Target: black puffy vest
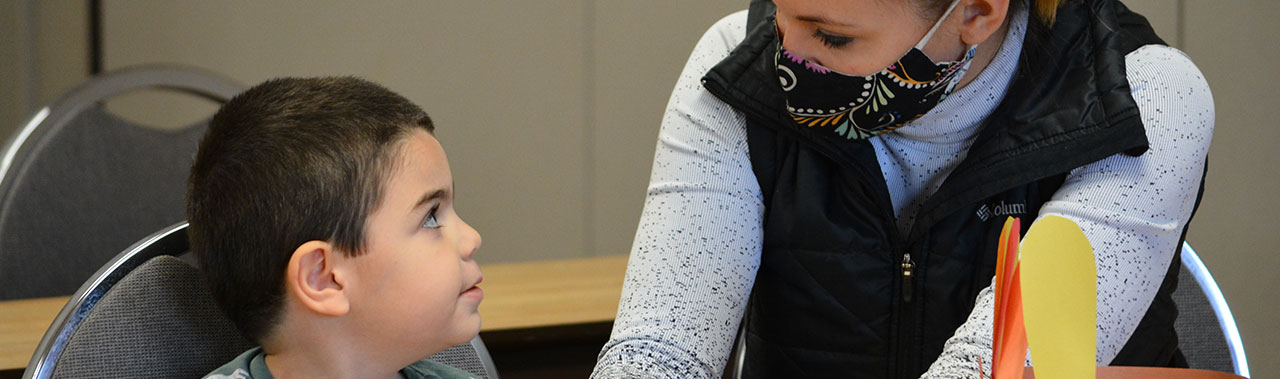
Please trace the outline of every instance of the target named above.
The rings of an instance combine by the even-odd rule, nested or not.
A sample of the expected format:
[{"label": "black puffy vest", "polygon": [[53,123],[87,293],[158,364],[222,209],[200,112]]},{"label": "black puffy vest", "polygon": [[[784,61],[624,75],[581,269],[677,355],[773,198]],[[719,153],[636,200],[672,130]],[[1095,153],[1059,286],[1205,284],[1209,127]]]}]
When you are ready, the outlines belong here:
[{"label": "black puffy vest", "polygon": [[[989,118],[963,161],[919,210],[914,227],[904,236],[898,230],[887,189],[872,146],[865,141],[841,141],[820,136],[812,129],[798,127],[785,112],[785,100],[774,69],[775,35],[772,3],[753,0],[746,39],[702,79],[707,90],[746,116],[750,158],[764,197],[764,252],[744,321],[747,350],[743,377],[833,377],[918,378],[940,354],[944,343],[972,311],[977,294],[991,283],[995,266],[995,244],[1006,215],[1024,218],[1022,233],[1073,169],[1118,153],[1140,155],[1147,149],[1145,130],[1125,76],[1125,55],[1143,45],[1162,44],[1145,19],[1113,0],[1079,0],[1064,3],[1051,30],[1032,16],[1015,78],[1003,101]],[[1179,266],[1176,252],[1165,282],[1136,331],[1112,364],[1163,366],[1180,359],[1172,323],[1176,315],[1171,296]]]}]

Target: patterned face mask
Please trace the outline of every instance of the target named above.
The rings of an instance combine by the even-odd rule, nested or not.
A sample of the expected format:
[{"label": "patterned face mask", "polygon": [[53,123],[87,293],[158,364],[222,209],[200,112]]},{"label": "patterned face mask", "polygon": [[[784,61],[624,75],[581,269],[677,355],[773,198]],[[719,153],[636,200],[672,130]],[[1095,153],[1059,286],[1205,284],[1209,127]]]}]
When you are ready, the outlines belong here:
[{"label": "patterned face mask", "polygon": [[836,134],[847,139],[866,139],[892,130],[928,112],[952,92],[972,61],[977,45],[971,45],[959,61],[934,63],[922,50],[930,38],[960,1],[956,0],[917,45],[897,61],[878,73],[866,77],[845,75],[804,59],[782,48],[780,38],[775,57],[776,70],[787,100],[787,111],[798,124],[804,127],[832,128]]}]

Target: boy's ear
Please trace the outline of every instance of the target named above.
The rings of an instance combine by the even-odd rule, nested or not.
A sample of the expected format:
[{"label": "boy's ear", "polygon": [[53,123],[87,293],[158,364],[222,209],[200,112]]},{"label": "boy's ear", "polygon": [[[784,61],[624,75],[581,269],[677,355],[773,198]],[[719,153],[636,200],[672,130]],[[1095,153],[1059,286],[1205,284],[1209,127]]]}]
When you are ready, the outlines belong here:
[{"label": "boy's ear", "polygon": [[314,240],[303,243],[293,253],[288,264],[286,272],[285,289],[305,307],[316,313],[328,316],[342,316],[348,313],[350,305],[346,290],[346,271],[339,267],[339,262],[343,259],[333,245],[327,242]]}]

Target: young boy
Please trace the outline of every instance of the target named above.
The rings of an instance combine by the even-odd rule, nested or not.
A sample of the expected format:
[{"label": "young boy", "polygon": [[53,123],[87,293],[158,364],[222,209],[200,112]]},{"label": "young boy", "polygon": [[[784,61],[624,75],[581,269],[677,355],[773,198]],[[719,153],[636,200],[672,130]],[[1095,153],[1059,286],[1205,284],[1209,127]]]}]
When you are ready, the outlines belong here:
[{"label": "young boy", "polygon": [[211,373],[209,377],[258,378],[471,378],[461,370],[423,359],[450,346],[467,342],[478,334],[481,272],[473,258],[482,237],[455,213],[453,183],[444,151],[433,135],[433,122],[418,106],[382,87],[353,77],[268,80],[235,97],[216,113],[200,145],[189,180],[187,209],[191,246],[218,304],[246,337],[260,345]]}]

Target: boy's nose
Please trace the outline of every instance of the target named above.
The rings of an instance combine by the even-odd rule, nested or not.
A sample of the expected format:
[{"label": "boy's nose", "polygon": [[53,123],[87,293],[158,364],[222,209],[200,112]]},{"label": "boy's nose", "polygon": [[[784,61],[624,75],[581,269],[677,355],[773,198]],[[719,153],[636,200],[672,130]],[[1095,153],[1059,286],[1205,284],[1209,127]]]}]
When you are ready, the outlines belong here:
[{"label": "boy's nose", "polygon": [[482,238],[478,231],[472,227],[467,223],[463,222],[464,228],[464,233],[461,247],[463,259],[471,259],[481,246],[482,242]]}]

